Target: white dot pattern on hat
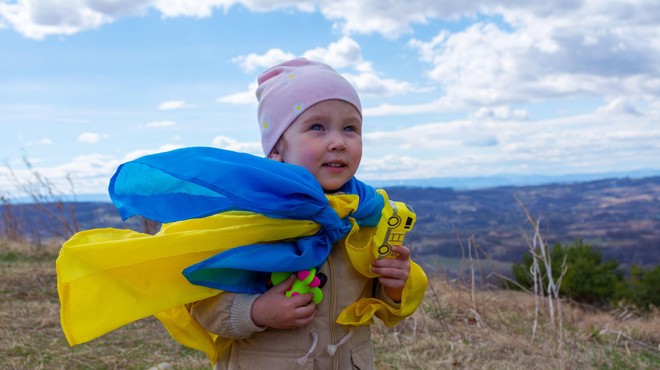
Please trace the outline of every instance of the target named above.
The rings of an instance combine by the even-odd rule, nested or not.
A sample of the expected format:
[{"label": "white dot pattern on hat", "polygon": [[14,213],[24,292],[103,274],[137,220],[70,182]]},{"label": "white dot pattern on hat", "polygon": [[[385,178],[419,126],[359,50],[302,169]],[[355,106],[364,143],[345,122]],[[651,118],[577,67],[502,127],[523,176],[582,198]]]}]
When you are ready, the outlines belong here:
[{"label": "white dot pattern on hat", "polygon": [[293,109],[296,115],[298,115],[303,112],[306,108],[304,103],[302,102],[297,102],[293,104]]}]

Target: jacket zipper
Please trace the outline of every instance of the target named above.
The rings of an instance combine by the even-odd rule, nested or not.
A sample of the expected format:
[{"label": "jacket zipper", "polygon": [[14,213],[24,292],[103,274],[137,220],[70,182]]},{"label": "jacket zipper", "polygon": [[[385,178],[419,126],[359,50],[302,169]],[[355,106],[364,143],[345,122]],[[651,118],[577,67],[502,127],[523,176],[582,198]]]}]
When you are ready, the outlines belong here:
[{"label": "jacket zipper", "polygon": [[[334,319],[336,308],[336,291],[337,283],[335,275],[334,266],[334,260],[331,253],[328,258],[328,264],[330,275],[330,283],[331,302],[329,318],[329,326],[331,337],[332,344],[336,343],[336,337],[333,317]],[[335,354],[333,357],[333,369],[338,369],[338,356]]]}]

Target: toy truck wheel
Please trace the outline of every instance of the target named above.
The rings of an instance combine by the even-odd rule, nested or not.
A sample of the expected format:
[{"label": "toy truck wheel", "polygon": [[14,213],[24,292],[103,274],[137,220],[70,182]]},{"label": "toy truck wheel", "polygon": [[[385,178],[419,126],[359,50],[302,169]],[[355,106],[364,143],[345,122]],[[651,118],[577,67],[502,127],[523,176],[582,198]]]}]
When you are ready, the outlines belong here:
[{"label": "toy truck wheel", "polygon": [[401,220],[399,217],[395,216],[394,217],[390,217],[387,222],[389,227],[391,228],[395,228],[396,227],[400,224]]},{"label": "toy truck wheel", "polygon": [[390,253],[391,247],[387,244],[385,244],[378,247],[378,254],[381,256],[386,256]]}]

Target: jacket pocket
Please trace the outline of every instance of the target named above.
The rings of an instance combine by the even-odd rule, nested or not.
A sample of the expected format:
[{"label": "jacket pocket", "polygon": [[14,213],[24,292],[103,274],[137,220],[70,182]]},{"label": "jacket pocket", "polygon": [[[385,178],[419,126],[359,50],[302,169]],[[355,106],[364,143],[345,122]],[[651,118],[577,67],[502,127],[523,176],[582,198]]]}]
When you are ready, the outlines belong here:
[{"label": "jacket pocket", "polygon": [[374,359],[372,347],[370,342],[366,342],[365,344],[358,346],[351,351],[351,357],[352,365],[354,369],[363,370],[370,370],[375,369]]},{"label": "jacket pocket", "polygon": [[298,359],[305,356],[302,354],[298,354],[260,351],[256,350],[238,350],[238,368],[247,370],[264,369],[274,370],[281,369],[313,370],[314,366],[314,359],[309,357],[303,365],[298,364]]}]

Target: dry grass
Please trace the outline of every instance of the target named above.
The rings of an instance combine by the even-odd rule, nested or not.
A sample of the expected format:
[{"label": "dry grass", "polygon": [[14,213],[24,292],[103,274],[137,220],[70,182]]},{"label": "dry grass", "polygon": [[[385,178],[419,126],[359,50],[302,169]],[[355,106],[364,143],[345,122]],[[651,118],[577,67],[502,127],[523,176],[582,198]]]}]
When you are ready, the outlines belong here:
[{"label": "dry grass", "polygon": [[0,245],[0,369],[146,369],[164,362],[170,363],[175,369],[210,369],[210,364],[204,355],[181,346],[172,340],[159,322],[153,318],[145,319],[119,329],[93,341],[73,347],[68,345],[59,325],[59,303],[56,289],[55,260],[57,253],[55,248],[24,246],[4,243]]},{"label": "dry grass", "polygon": [[476,314],[472,307],[472,298],[468,287],[452,286],[441,280],[432,281],[434,289],[428,291],[422,307],[413,316],[394,328],[388,330],[381,325],[376,327],[374,338],[381,369],[433,369],[440,368],[475,369],[647,369],[660,367],[660,313],[656,312],[641,316],[632,316],[624,320],[610,313],[566,303],[562,306],[564,314],[564,343],[558,343],[554,330],[549,324],[547,315],[543,311],[535,340],[531,341],[534,316],[534,302],[530,294],[516,291],[496,291],[478,292],[475,298],[477,305]]},{"label": "dry grass", "polygon": [[[627,309],[610,313],[567,304],[563,304],[565,329],[563,343],[557,343],[554,331],[542,313],[534,342],[530,342],[534,308],[533,299],[529,294],[511,291],[478,292],[472,297],[468,286],[447,284],[443,279],[433,281],[421,308],[411,317],[392,329],[379,325],[374,326],[374,343],[378,369],[437,369],[442,368],[465,369],[640,369],[660,367],[660,312],[655,312],[643,316]],[[145,319],[122,328],[91,342],[74,347],[68,346],[59,326],[59,310],[54,269],[57,247],[35,247],[0,242],[0,369],[146,369],[164,362],[170,363],[174,369],[210,369],[209,364],[204,355],[182,347],[172,340],[155,319]]]}]

